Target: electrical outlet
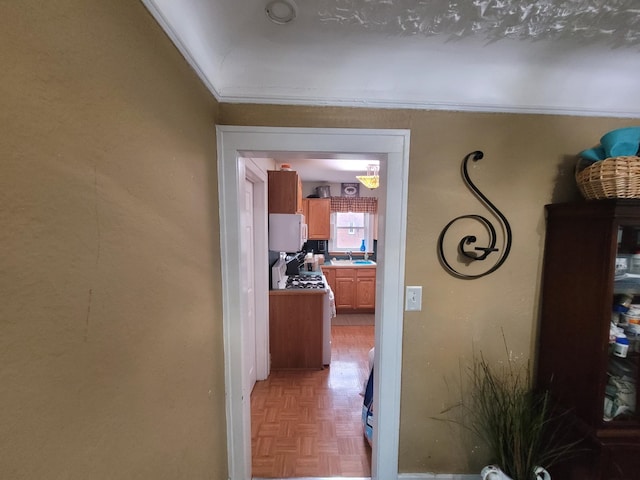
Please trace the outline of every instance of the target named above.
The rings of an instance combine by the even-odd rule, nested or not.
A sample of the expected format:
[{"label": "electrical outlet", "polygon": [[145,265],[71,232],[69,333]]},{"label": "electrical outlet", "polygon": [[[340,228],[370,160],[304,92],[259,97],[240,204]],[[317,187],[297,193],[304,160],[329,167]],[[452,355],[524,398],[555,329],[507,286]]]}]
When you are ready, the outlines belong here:
[{"label": "electrical outlet", "polygon": [[422,286],[406,286],[405,311],[421,311],[422,303]]}]

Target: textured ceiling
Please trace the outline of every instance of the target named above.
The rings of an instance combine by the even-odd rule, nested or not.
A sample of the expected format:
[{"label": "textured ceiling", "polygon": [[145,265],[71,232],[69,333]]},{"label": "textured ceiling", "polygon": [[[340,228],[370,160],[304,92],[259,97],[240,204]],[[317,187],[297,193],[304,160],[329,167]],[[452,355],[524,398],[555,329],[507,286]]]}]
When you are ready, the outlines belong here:
[{"label": "textured ceiling", "polygon": [[265,14],[266,0],[142,0],[219,101],[492,111],[640,117],[640,0],[297,0],[297,17],[285,26],[272,23]]}]

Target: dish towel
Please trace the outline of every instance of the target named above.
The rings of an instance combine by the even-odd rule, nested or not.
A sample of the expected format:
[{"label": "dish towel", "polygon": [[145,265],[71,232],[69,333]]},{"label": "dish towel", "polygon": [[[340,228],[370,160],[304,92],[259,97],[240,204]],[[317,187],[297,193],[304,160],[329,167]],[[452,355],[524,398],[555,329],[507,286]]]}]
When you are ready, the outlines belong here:
[{"label": "dish towel", "polygon": [[327,285],[328,293],[329,297],[331,313],[332,318],[337,316],[335,302],[335,298],[333,292],[328,284]]}]

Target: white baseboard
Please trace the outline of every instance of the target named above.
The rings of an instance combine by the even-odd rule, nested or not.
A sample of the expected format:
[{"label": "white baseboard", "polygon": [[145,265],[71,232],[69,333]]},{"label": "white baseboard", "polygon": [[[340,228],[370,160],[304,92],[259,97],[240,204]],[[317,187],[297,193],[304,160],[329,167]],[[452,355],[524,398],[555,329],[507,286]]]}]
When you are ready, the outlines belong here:
[{"label": "white baseboard", "polygon": [[480,476],[479,474],[446,474],[424,473],[398,473],[398,480],[479,480]]}]

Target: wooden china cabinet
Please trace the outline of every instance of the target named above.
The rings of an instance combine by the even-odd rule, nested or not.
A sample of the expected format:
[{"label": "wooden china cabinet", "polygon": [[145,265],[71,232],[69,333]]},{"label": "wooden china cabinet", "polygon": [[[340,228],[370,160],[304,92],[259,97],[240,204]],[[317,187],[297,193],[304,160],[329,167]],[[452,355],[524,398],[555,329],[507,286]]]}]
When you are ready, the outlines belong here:
[{"label": "wooden china cabinet", "polygon": [[620,303],[640,303],[640,270],[632,269],[632,256],[640,250],[640,200],[599,200],[546,206],[547,222],[542,285],[541,318],[536,378],[537,388],[548,389],[560,409],[566,412],[573,438],[583,438],[584,451],[551,469],[552,478],[571,480],[631,480],[640,478],[640,412],[636,390],[639,381],[640,345],[634,341],[625,352],[615,348],[610,329],[612,322],[633,332],[627,317],[619,315]]}]

